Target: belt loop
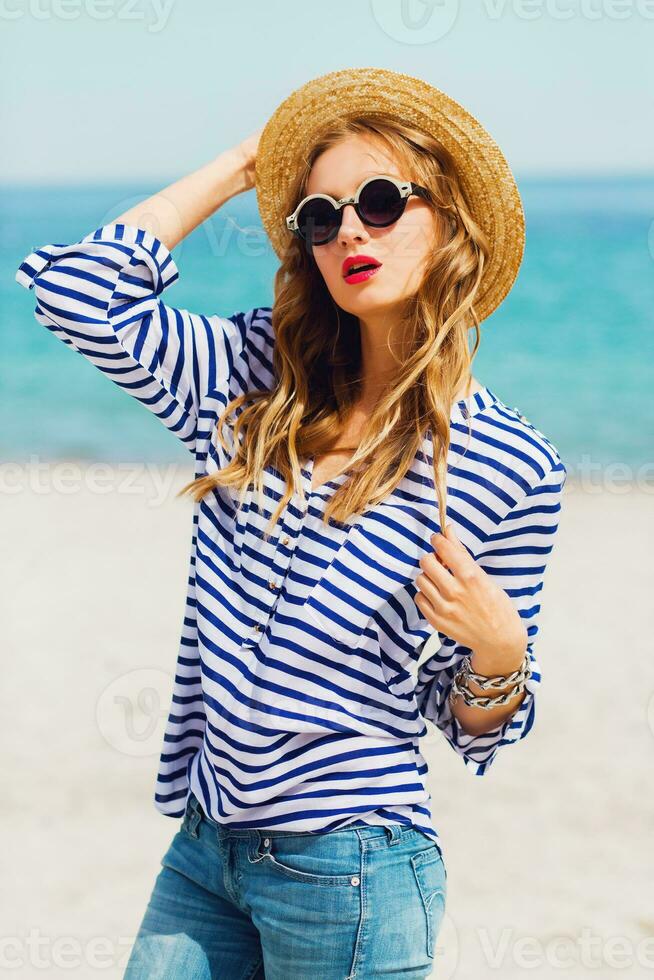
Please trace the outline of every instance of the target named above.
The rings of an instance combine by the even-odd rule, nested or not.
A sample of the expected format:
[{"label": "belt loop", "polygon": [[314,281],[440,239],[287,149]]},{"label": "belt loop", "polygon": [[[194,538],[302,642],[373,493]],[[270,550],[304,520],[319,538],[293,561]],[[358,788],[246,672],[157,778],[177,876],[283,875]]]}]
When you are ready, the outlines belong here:
[{"label": "belt loop", "polygon": [[248,843],[248,860],[252,863],[256,863],[260,861],[269,854],[271,842],[269,837],[265,837],[265,830],[261,831],[253,827],[250,832]]},{"label": "belt loop", "polygon": [[390,846],[398,842],[401,838],[401,832],[400,825],[395,823],[393,824],[387,824],[383,826],[386,832],[388,839],[389,846]]}]

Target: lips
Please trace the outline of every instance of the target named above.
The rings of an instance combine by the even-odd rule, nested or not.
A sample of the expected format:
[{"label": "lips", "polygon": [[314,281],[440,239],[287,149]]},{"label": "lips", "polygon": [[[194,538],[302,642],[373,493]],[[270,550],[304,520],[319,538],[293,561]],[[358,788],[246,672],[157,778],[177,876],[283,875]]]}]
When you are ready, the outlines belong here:
[{"label": "lips", "polygon": [[344,277],[357,273],[379,267],[381,263],[373,257],[367,255],[359,254],[345,259],[342,265],[342,273]]}]

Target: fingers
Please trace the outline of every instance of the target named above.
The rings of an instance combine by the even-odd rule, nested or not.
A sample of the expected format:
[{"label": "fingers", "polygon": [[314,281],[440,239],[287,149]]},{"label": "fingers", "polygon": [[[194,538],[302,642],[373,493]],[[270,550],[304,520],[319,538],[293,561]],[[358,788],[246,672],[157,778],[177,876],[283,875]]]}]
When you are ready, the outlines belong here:
[{"label": "fingers", "polygon": [[421,613],[434,628],[447,634],[450,630],[450,621],[451,603],[428,581],[422,584],[424,591],[417,591],[414,601]]},{"label": "fingers", "polygon": [[454,577],[436,554],[432,552],[419,559],[422,573],[418,575],[415,581],[416,586],[427,595],[427,597],[436,601],[440,595],[447,597],[452,597],[456,585]]},{"label": "fingers", "polygon": [[445,533],[432,535],[431,540],[433,551],[422,556],[419,563],[423,572],[416,577],[415,583],[418,590],[415,597],[416,604],[427,621],[440,632],[457,639],[465,633],[464,626],[470,633],[470,627],[479,617],[479,609],[484,607],[487,597],[485,590],[492,584],[463,543],[457,537],[452,524],[445,527]]},{"label": "fingers", "polygon": [[434,608],[423,592],[417,592],[414,600],[418,608],[424,617],[429,621],[432,626],[437,626]]},{"label": "fingers", "polygon": [[446,534],[433,534],[431,540],[435,550],[419,559],[422,573],[417,576],[415,584],[433,606],[442,606],[444,602],[455,600],[460,596],[461,587],[477,567],[475,561],[457,537],[451,524],[446,527]]},{"label": "fingers", "polygon": [[445,529],[445,533],[435,533],[431,538],[432,545],[437,556],[454,575],[464,575],[475,563],[471,555],[457,537],[452,524],[448,524]]}]

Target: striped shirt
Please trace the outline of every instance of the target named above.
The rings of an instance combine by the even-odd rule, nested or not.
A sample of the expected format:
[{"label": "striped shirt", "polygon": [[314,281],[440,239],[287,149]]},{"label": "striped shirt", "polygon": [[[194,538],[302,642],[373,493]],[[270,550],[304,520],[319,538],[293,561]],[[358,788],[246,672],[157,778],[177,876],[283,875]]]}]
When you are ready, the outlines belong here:
[{"label": "striped shirt", "polygon": [[[306,502],[295,492],[267,541],[261,535],[285,488],[280,472],[266,468],[264,501],[257,501],[252,484],[239,512],[235,490],[216,488],[195,504],[185,616],[155,789],[155,807],[166,816],[182,817],[190,787],[214,821],[234,827],[323,832],[353,823],[413,825],[440,845],[425,781],[427,767],[418,742],[432,722],[474,775],[486,774],[499,749],[525,737],[532,727],[541,669],[534,654],[544,573],[558,523],[566,470],[555,447],[515,409],[508,408],[487,386],[452,405],[447,480],[449,521],[476,561],[509,594],[527,628],[532,672],[522,703],[506,723],[482,735],[467,734],[452,715],[447,696],[458,664],[470,650],[442,633],[434,653],[420,656],[435,631],[414,602],[420,557],[431,551],[430,536],[440,529],[432,469],[433,447],[429,431],[405,476],[383,501],[346,522],[320,520],[328,500],[347,475],[343,473],[311,490],[313,460],[301,469]],[[216,421],[228,400],[248,390],[274,387],[272,309],[259,307],[227,317],[202,315],[164,305],[159,296],[179,275],[166,245],[142,228],[114,223],[101,226],[74,244],[37,247],[20,265],[15,280],[35,292],[35,319],[157,416],[193,455],[195,476],[214,473],[229,462],[230,454],[216,437]]]}]

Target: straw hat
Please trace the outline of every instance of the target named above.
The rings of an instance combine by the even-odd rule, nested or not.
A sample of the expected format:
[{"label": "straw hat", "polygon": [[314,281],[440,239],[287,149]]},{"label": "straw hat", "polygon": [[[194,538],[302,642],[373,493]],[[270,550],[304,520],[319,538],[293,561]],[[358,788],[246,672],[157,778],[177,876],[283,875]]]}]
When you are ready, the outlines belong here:
[{"label": "straw hat", "polygon": [[261,220],[280,260],[292,236],[285,223],[284,203],[289,185],[302,165],[307,150],[335,118],[352,117],[364,111],[393,116],[437,138],[453,156],[468,205],[475,220],[488,236],[492,253],[485,269],[475,305],[479,319],[483,320],[502,302],[515,280],[523,256],[525,228],[523,208],[515,180],[504,156],[493,138],[469,112],[446,94],[421,79],[386,69],[369,67],[339,70],[314,78],[290,94],[277,108],[264,127],[259,140],[255,168],[255,185]]}]

